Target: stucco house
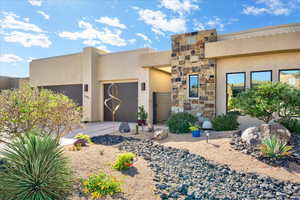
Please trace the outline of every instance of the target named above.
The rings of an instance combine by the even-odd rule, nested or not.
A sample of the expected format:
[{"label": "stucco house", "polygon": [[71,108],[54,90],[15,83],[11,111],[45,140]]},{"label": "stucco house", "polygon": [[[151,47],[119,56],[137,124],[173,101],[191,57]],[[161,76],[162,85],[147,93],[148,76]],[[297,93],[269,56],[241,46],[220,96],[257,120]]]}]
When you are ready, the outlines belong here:
[{"label": "stucco house", "polygon": [[116,115],[117,121],[136,121],[136,114],[138,105],[143,105],[149,114],[149,122],[159,122],[167,119],[171,112],[185,111],[195,113],[202,113],[205,117],[212,118],[216,115],[225,113],[231,109],[230,102],[231,97],[248,88],[266,81],[283,81],[300,88],[300,23],[268,27],[227,34],[218,34],[216,30],[210,30],[174,35],[172,37],[172,49],[168,51],[157,51],[147,48],[110,53],[91,47],[84,48],[81,52],[67,55],[33,60],[30,64],[30,83],[34,86],[49,88],[66,94],[82,105],[84,110],[83,121],[110,121],[112,118],[110,113],[104,105],[104,101],[107,97],[107,88],[112,82],[117,85],[119,91],[115,95],[123,101]]}]

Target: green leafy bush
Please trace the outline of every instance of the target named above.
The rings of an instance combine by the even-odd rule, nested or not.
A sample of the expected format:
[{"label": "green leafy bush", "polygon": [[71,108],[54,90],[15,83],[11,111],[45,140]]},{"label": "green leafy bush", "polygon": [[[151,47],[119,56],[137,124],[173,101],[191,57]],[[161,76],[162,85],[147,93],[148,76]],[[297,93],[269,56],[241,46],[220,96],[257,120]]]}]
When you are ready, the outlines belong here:
[{"label": "green leafy bush", "polygon": [[113,166],[114,169],[121,170],[125,170],[129,169],[133,164],[135,156],[136,158],[135,154],[131,153],[123,153],[119,155]]},{"label": "green leafy bush", "polygon": [[148,113],[145,111],[144,106],[139,106],[138,109],[139,110],[137,114],[138,118],[138,120],[147,120],[148,116]]},{"label": "green leafy bush", "polygon": [[168,126],[170,132],[175,133],[187,133],[190,131],[189,126],[190,128],[190,124],[195,124],[195,123],[197,120],[197,118],[191,114],[186,112],[178,112],[180,113],[175,113],[171,115],[167,122],[167,126]]},{"label": "green leafy bush", "polygon": [[26,132],[39,128],[44,135],[56,135],[58,138],[75,126],[79,125],[81,118],[81,108],[76,105],[73,101],[63,94],[53,92],[49,90],[32,87],[25,85],[20,88],[13,90],[4,90],[0,92],[0,100],[1,104],[0,108],[0,138],[7,137],[12,138],[20,135]]},{"label": "green leafy bush", "polygon": [[120,185],[122,184],[113,177],[106,174],[102,172],[98,173],[100,174],[90,176],[85,180],[83,182],[83,189],[84,193],[88,194],[92,196],[92,198],[97,199],[108,195],[112,195],[116,193],[121,192],[121,188]]},{"label": "green leafy bush", "polygon": [[77,139],[81,139],[85,140],[88,144],[93,144],[93,143],[89,135],[84,134],[80,133],[81,134],[78,134],[74,137]]},{"label": "green leafy bush", "polygon": [[263,140],[261,145],[260,148],[262,155],[269,157],[272,157],[277,158],[287,156],[291,154],[292,147],[283,142],[279,139],[277,137],[273,136],[274,137],[270,137]]},{"label": "green leafy bush", "polygon": [[284,118],[291,118],[291,116],[300,116],[300,90],[281,82],[271,83],[266,83],[246,90],[246,91],[239,94],[235,102],[235,108],[242,112],[243,114],[252,116],[257,118],[267,123],[271,120],[278,114]]},{"label": "green leafy bush", "polygon": [[216,117],[212,120],[212,122],[214,130],[219,131],[225,131],[234,130],[238,129],[239,125],[238,120],[237,122],[238,116],[239,115],[231,113],[233,114],[223,114]]},{"label": "green leafy bush", "polygon": [[1,154],[5,160],[4,167],[6,168],[0,172],[0,195],[0,199],[11,200],[38,200],[36,199],[45,200],[43,199],[59,200],[69,194],[72,188],[72,179],[71,172],[66,159],[63,155],[63,148],[59,146],[58,141],[49,136],[40,137],[35,134],[30,134],[23,137],[17,138],[3,150],[2,149]]},{"label": "green leafy bush", "polygon": [[300,124],[299,120],[290,118],[289,120],[289,118],[285,119],[283,118],[276,121],[278,122],[288,129],[291,133],[299,133],[300,135]]}]

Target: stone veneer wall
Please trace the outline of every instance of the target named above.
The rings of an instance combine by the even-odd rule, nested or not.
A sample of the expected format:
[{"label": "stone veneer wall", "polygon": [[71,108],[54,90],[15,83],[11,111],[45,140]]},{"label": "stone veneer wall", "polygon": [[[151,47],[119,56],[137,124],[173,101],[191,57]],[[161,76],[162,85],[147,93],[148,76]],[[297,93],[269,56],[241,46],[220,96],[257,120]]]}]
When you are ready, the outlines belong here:
[{"label": "stone veneer wall", "polygon": [[[216,100],[215,101],[216,89],[216,59],[206,59],[204,53],[205,43],[217,41],[217,35],[216,30],[206,30],[204,31],[194,32],[172,36],[172,53],[171,57],[172,75],[172,112],[183,112],[181,111],[189,112],[193,114],[202,113],[203,116],[211,119],[215,116]],[[199,98],[188,98],[188,76],[191,74],[199,74]]]}]

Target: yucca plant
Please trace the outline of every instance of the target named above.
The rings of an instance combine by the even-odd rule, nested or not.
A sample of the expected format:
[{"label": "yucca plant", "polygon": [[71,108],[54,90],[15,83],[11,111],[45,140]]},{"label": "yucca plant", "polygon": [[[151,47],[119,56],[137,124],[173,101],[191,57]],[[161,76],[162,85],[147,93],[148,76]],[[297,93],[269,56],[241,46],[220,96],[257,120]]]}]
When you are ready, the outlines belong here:
[{"label": "yucca plant", "polygon": [[68,195],[72,188],[73,183],[72,182],[71,172],[66,159],[63,155],[63,149],[59,145],[57,140],[49,136],[40,137],[36,134],[29,134],[27,135],[16,139],[3,150],[0,152],[5,161],[4,166],[4,170],[0,171],[0,199],[11,200],[54,200],[63,199]]},{"label": "yucca plant", "polygon": [[260,148],[262,155],[269,157],[277,158],[287,156],[291,154],[292,147],[287,145],[285,142],[283,142],[278,138],[274,136],[270,137],[269,137],[263,140],[261,145]]}]

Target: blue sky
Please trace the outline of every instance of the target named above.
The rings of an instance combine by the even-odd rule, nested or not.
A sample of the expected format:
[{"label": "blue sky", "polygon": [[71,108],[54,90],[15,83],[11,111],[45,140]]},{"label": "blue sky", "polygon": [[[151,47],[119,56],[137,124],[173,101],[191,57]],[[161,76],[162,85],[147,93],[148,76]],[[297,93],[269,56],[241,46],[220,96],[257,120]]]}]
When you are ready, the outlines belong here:
[{"label": "blue sky", "polygon": [[267,26],[300,22],[300,0],[180,0],[0,0],[0,75],[24,77],[29,75],[29,60],[78,52],[87,46],[94,46],[112,52],[146,47],[150,47],[160,51],[170,49],[170,36],[177,33],[190,32],[198,30],[216,28],[220,34]]}]

